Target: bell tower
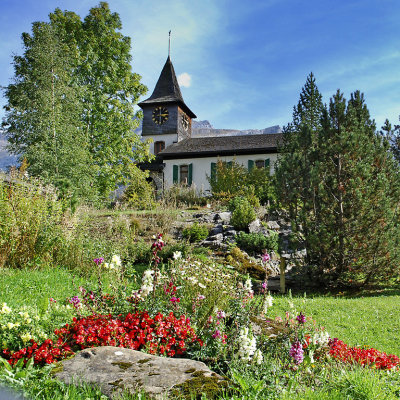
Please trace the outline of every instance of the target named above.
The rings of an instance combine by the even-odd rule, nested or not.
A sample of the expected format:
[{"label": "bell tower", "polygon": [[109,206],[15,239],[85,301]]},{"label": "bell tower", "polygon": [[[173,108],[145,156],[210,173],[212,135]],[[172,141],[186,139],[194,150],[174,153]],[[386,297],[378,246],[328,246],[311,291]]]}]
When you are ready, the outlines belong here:
[{"label": "bell tower", "polygon": [[187,138],[191,137],[192,121],[196,116],[184,102],[174,69],[169,55],[152,94],[149,98],[137,104],[143,109],[143,115],[142,136],[146,138],[153,138],[153,143],[151,147],[152,153],[156,155],[166,147]]}]

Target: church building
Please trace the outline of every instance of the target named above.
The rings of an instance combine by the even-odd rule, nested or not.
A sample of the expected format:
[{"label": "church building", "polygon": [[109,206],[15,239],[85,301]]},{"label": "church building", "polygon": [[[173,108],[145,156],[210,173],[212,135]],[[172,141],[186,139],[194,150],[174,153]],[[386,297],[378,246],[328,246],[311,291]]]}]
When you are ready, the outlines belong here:
[{"label": "church building", "polygon": [[272,174],[277,157],[277,146],[283,134],[273,133],[229,136],[197,137],[192,137],[192,120],[197,117],[190,108],[184,102],[171,60],[169,55],[151,96],[138,104],[143,109],[143,116],[142,135],[143,139],[154,139],[149,150],[157,157],[150,163],[141,164],[142,168],[150,171],[150,176],[159,192],[176,184],[194,186],[205,194],[210,194],[210,186],[207,178],[215,174],[217,161],[220,160],[228,163],[234,161],[243,165],[247,168],[268,168]]}]

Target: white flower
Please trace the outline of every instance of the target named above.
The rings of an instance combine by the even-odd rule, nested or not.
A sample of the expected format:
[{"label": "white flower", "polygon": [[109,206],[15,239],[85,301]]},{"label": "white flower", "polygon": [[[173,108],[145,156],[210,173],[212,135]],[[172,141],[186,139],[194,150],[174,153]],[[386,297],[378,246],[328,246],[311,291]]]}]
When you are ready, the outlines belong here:
[{"label": "white flower", "polygon": [[13,329],[15,325],[16,324],[14,324],[10,322],[8,323],[7,324],[8,329]]},{"label": "white flower", "polygon": [[182,255],[181,251],[177,251],[173,253],[173,259],[176,260],[180,259],[182,256]]},{"label": "white flower", "polygon": [[244,285],[244,289],[250,293],[253,293],[252,287],[252,283],[250,278],[248,278],[245,283]]},{"label": "white flower", "polygon": [[149,269],[149,270],[144,271],[143,277],[142,280],[141,293],[139,293],[145,297],[152,292],[154,287],[153,285],[154,277],[153,279],[154,271]]},{"label": "white flower", "polygon": [[9,308],[5,302],[4,304],[3,302],[2,307],[0,311],[1,314],[10,314],[12,310],[11,310],[10,306]]},{"label": "white flower", "polygon": [[263,304],[263,313],[266,314],[269,307],[272,307],[273,303],[273,298],[269,293],[265,298]]},{"label": "white flower", "polygon": [[243,360],[249,361],[252,357],[254,354],[256,350],[256,338],[250,333],[249,332],[249,328],[245,327],[241,329],[239,336],[239,345],[238,356]]},{"label": "white flower", "polygon": [[263,355],[262,353],[258,348],[254,354],[253,359],[255,363],[259,365],[262,364],[263,360]]},{"label": "white flower", "polygon": [[321,346],[325,346],[328,344],[330,337],[329,333],[327,331],[323,330],[319,332],[318,332],[313,335],[312,341],[315,346],[317,344]]},{"label": "white flower", "polygon": [[116,255],[113,255],[111,262],[118,267],[120,267],[122,265],[121,261],[120,256]]},{"label": "white flower", "polygon": [[198,286],[203,289],[207,288],[206,287],[204,284],[200,283],[198,283]]}]

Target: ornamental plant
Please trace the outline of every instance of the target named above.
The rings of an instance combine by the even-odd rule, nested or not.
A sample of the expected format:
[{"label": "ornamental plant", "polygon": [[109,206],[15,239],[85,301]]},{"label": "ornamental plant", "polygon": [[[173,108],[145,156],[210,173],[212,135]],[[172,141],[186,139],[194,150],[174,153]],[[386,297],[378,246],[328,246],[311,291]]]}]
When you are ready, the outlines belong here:
[{"label": "ornamental plant", "polygon": [[202,225],[196,222],[194,224],[189,227],[185,228],[182,232],[182,234],[183,238],[188,239],[191,243],[196,242],[198,242],[207,238],[209,233],[209,229],[206,225]]},{"label": "ornamental plant", "polygon": [[386,370],[397,369],[400,363],[400,359],[396,355],[390,354],[386,354],[385,352],[381,352],[373,348],[352,347],[347,345],[342,341],[336,338],[329,341],[329,355],[335,359],[344,363],[357,364],[368,367]]},{"label": "ornamental plant", "polygon": [[67,320],[71,319],[76,314],[71,306],[60,305],[56,303],[52,303],[52,298],[49,305],[44,313],[39,314],[37,310],[32,307],[12,308],[3,303],[0,307],[0,349],[7,349],[14,351],[27,345],[32,338],[35,342],[40,342],[52,336],[55,326],[60,326]]},{"label": "ornamental plant", "polygon": [[139,350],[144,350],[151,354],[165,355],[171,357],[184,354],[188,348],[196,343],[200,346],[204,344],[197,336],[190,324],[190,319],[182,315],[178,318],[171,312],[168,316],[158,313],[152,319],[147,312],[139,312],[114,318],[110,315],[93,315],[82,318],[74,318],[72,323],[55,330],[56,342],[49,339],[40,344],[32,339],[29,346],[13,352],[8,349],[3,350],[1,354],[13,366],[20,358],[26,362],[33,357],[35,364],[49,364],[62,359],[78,351],[89,347],[108,346],[116,346]]}]

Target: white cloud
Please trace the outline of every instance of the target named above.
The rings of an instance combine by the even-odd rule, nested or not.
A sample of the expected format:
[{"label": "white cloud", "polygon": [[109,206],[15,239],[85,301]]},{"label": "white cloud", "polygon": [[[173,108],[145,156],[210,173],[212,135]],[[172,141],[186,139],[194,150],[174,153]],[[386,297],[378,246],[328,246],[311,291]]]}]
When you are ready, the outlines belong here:
[{"label": "white cloud", "polygon": [[178,84],[183,87],[190,87],[191,85],[191,75],[190,75],[186,72],[183,73],[177,76]]}]

